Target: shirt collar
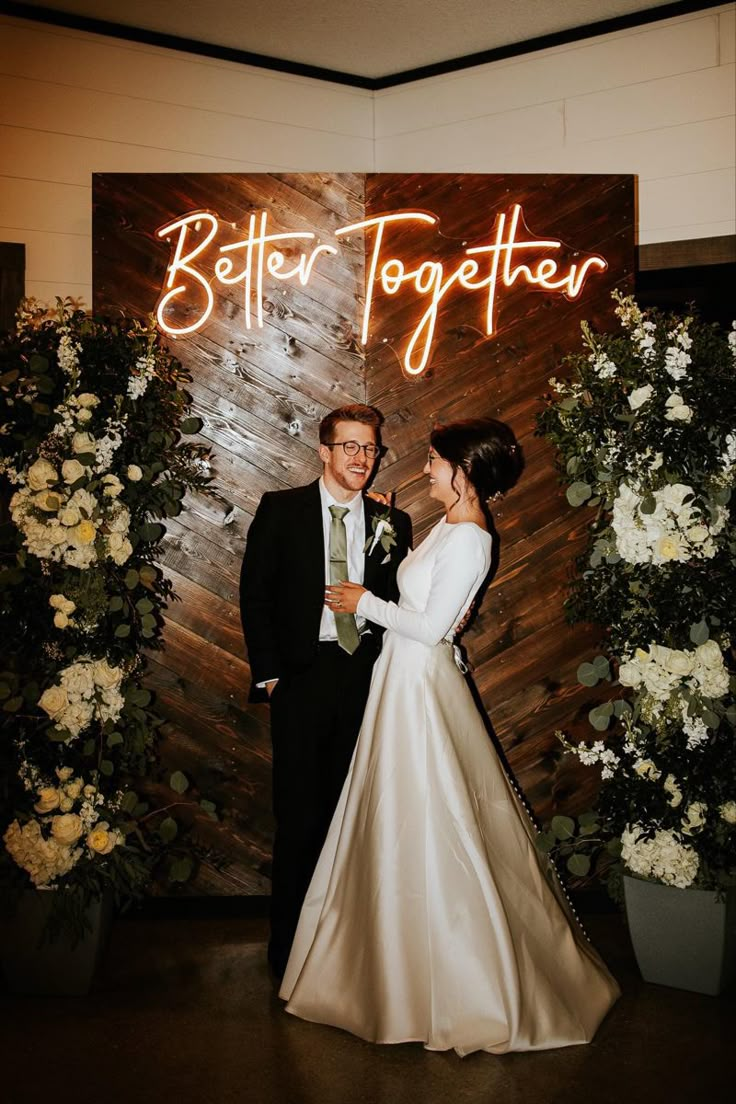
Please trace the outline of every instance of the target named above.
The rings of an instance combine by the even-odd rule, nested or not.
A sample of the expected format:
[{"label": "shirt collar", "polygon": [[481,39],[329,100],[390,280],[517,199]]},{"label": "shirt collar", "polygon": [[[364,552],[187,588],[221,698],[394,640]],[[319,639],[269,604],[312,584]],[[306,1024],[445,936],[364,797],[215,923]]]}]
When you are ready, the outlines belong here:
[{"label": "shirt collar", "polygon": [[326,487],[323,477],[319,478],[319,488],[323,511],[326,511],[330,505],[337,505],[342,507],[346,507],[351,514],[357,514],[363,510],[363,496],[362,491],[357,492],[355,496],[348,502],[338,502],[330,493]]}]

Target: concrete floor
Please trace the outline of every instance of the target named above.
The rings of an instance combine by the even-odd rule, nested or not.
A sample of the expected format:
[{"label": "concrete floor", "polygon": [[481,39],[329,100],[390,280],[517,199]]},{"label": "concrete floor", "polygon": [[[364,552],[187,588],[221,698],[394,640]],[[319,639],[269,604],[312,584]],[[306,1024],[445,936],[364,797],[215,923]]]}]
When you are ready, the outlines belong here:
[{"label": "concrete floor", "polygon": [[425,1052],[418,1044],[375,1047],[338,1030],[299,1021],[284,1013],[274,992],[264,960],[265,921],[262,916],[236,915],[232,907],[181,901],[137,913],[116,921],[102,971],[90,996],[70,998],[0,996],[0,1103],[5,1104],[300,1104],[643,1104],[691,1104],[733,1097],[733,1080],[726,1063],[736,1027],[736,996],[708,997],[646,984],[640,981],[622,918],[612,913],[587,916],[585,925],[625,992],[590,1046],[527,1054],[458,1056]]}]

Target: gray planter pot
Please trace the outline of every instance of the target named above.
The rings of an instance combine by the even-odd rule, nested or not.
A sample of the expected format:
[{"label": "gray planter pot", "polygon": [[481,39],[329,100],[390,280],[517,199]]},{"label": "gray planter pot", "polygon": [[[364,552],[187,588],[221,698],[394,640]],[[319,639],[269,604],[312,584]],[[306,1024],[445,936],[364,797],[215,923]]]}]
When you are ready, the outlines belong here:
[{"label": "gray planter pot", "polygon": [[732,888],[720,902],[715,893],[693,889],[680,889],[624,875],[625,904],[630,934],[639,968],[645,981],[716,996],[725,990],[736,979],[736,893]]},{"label": "gray planter pot", "polygon": [[91,903],[87,914],[91,929],[75,944],[63,933],[55,941],[41,940],[53,899],[53,892],[28,890],[21,894],[16,911],[4,921],[0,930],[0,967],[7,989],[18,994],[84,995],[89,992],[110,931],[113,910],[111,897],[106,896]]}]

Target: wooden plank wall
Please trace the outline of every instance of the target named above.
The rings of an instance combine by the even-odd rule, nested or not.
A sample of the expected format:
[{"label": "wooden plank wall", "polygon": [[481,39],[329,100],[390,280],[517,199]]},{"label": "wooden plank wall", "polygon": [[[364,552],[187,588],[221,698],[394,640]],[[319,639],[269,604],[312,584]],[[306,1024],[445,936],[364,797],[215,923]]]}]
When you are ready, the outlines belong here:
[{"label": "wooden plank wall", "polygon": [[249,523],[263,491],[305,483],[318,474],[317,425],[324,412],[351,400],[375,403],[386,415],[385,443],[390,447],[374,485],[398,491],[398,504],[411,513],[419,540],[437,517],[421,475],[429,430],[434,422],[486,413],[509,421],[521,437],[528,465],[522,482],[495,513],[502,548],[499,572],[467,640],[476,686],[520,784],[540,815],[584,806],[591,788],[587,775],[554,766],[554,728],[579,729],[590,692],[577,689],[574,670],[590,650],[595,633],[563,626],[562,603],[572,560],[581,544],[586,515],[570,511],[557,490],[550,451],[531,433],[540,398],[565,351],[578,348],[581,317],[603,326],[611,321],[610,289],[631,289],[633,277],[633,177],[312,174],[105,174],[94,177],[94,309],[148,315],[158,300],[170,248],[154,237],[157,228],[189,210],[210,210],[242,229],[251,211],[265,209],[274,230],[311,230],[328,243],[335,228],[390,209],[428,209],[440,218],[439,230],[396,238],[403,259],[428,256],[455,265],[460,247],[489,242],[497,212],[519,201],[533,236],[558,238],[582,253],[600,253],[610,262],[607,273],[591,277],[578,303],[518,287],[500,293],[496,335],[486,339],[481,329],[485,306],[479,294],[448,295],[441,309],[433,358],[422,377],[406,377],[396,354],[417,322],[417,298],[405,289],[390,300],[377,295],[366,350],[358,341],[364,298],[366,239],[355,233],[306,286],[266,286],[264,328],[244,329],[241,286],[213,285],[215,309],[203,330],[173,342],[174,350],[194,376],[192,391],[206,441],[213,447],[214,497],[194,496],[182,515],[169,523],[163,564],[180,598],[168,611],[165,651],[152,658],[152,678],[166,722],[165,755],[197,778],[226,812],[220,824],[201,823],[201,838],[213,848],[213,861],[202,865],[193,893],[256,894],[268,892],[270,855],[270,753],[267,706],[247,704],[249,673],[240,631],[237,597],[238,571]]}]

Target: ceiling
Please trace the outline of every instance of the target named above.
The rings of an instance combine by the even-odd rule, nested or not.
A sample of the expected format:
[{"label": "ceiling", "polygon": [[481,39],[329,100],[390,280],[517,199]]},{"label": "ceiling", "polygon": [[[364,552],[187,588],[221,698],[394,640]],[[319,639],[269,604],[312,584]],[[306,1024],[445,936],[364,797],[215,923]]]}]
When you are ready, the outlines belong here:
[{"label": "ceiling", "polygon": [[6,10],[40,8],[184,38],[224,48],[269,57],[375,81],[487,51],[493,51],[608,20],[650,12],[655,20],[657,8],[680,10],[709,7],[715,4],[673,4],[666,0],[312,0],[218,0],[208,3],[198,0],[45,0],[41,3],[2,5]]}]

